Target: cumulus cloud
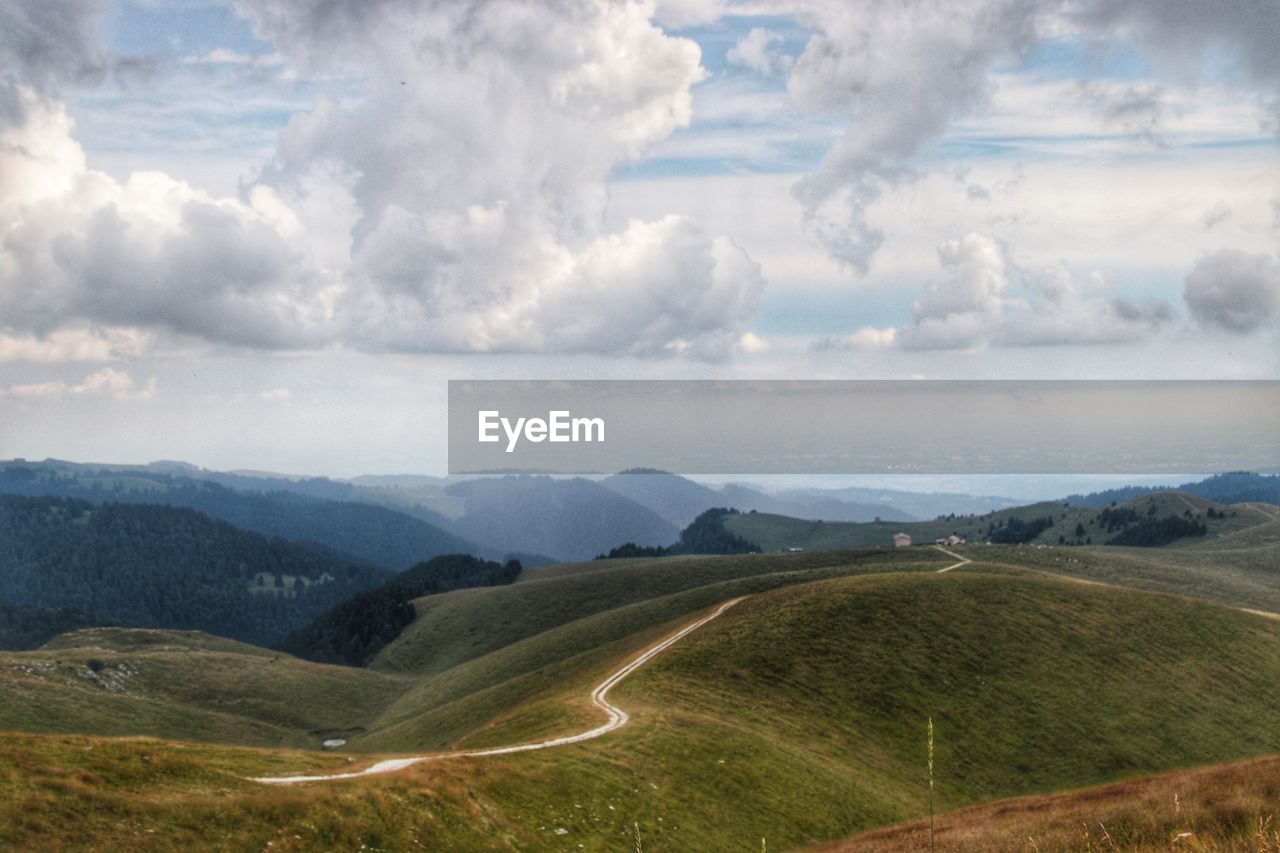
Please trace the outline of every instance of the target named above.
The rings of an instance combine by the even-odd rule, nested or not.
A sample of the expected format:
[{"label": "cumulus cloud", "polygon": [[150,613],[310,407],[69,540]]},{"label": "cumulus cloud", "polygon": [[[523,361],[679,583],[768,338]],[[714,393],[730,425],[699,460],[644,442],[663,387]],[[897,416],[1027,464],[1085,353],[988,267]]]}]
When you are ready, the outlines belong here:
[{"label": "cumulus cloud", "polygon": [[864,326],[848,336],[821,338],[814,343],[813,349],[820,351],[865,351],[889,349],[895,346],[897,337],[897,330],[891,327],[882,329],[871,326]]},{"label": "cumulus cloud", "polygon": [[9,0],[0,7],[0,67],[10,86],[19,81],[40,90],[50,90],[69,82],[93,82],[101,80],[107,72],[110,60],[97,35],[98,22],[103,10],[102,0],[67,0],[53,4],[40,0]]},{"label": "cumulus cloud", "polygon": [[105,398],[144,400],[154,396],[157,385],[156,379],[152,376],[142,386],[138,385],[129,373],[107,367],[86,376],[81,382],[70,383],[60,380],[28,384],[15,384],[6,388],[0,387],[0,398],[107,397]]},{"label": "cumulus cloud", "polygon": [[1219,0],[1210,4],[1198,0],[1082,0],[1069,6],[1072,17],[1089,31],[1103,34],[1121,32],[1136,38],[1155,52],[1164,63],[1190,77],[1197,77],[1206,50],[1212,47],[1225,48],[1255,83],[1273,87],[1280,82],[1280,53],[1274,48],[1280,41],[1280,8],[1265,0]]},{"label": "cumulus cloud", "polygon": [[57,363],[64,362],[102,362],[141,355],[149,344],[151,336],[136,329],[80,326],[58,329],[43,337],[32,335],[0,336],[0,364],[8,362]]},{"label": "cumulus cloud", "polygon": [[[1064,32],[1105,42],[1116,37],[1134,39],[1150,54],[1194,79],[1209,48],[1217,47],[1239,62],[1250,85],[1280,113],[1280,5],[1256,0],[1225,0],[1219,3],[1184,0],[927,0],[909,4],[878,0],[847,4],[802,0],[798,14],[816,32],[794,64],[788,87],[793,100],[802,107],[847,118],[843,134],[827,152],[819,169],[796,184],[792,193],[801,202],[806,229],[836,258],[860,274],[866,274],[885,237],[869,210],[884,192],[917,177],[919,156],[958,120],[981,112],[989,104],[997,69],[1046,36]],[[1095,83],[1081,88],[1081,100],[1105,119],[1159,145],[1161,124],[1168,107],[1166,93],[1160,86]]]},{"label": "cumulus cloud", "polygon": [[992,87],[987,72],[998,61],[1020,53],[1035,41],[1037,17],[1048,3],[1031,0],[928,0],[908,6],[886,0],[852,4],[808,3],[802,15],[817,31],[795,63],[787,85],[794,100],[804,108],[847,115],[849,121],[842,136],[825,155],[821,168],[795,185],[794,194],[803,206],[806,226],[836,258],[865,275],[884,234],[869,221],[867,209],[885,190],[915,175],[914,160],[927,145],[941,136],[953,120],[972,113],[986,103]]},{"label": "cumulus cloud", "polygon": [[[478,2],[241,0],[235,6],[290,66],[356,69],[370,95],[357,105],[326,99],[288,124],[273,155],[236,199],[216,198],[158,173],[137,173],[121,182],[88,168],[63,106],[32,84],[17,85],[24,119],[3,129],[0,141],[0,216],[11,222],[0,248],[0,335],[48,335],[69,321],[165,329],[218,342],[265,348],[308,348],[340,343],[372,350],[586,352],[653,356],[681,353],[710,359],[731,353],[753,314],[763,282],[759,267],[737,246],[683,217],[633,222],[617,234],[603,228],[609,173],[691,120],[691,87],[704,77],[698,46],[653,25],[653,3],[592,0]],[[241,60],[221,53],[208,61]]]},{"label": "cumulus cloud", "polygon": [[987,235],[972,233],[939,246],[939,261],[948,276],[912,304],[912,323],[896,328],[865,327],[847,337],[821,340],[815,346],[820,349],[871,350],[875,349],[942,350],[1135,342],[1146,339],[1175,320],[1171,307],[1161,301],[1137,302],[1108,296],[1109,282],[1098,273],[1082,281],[1063,268],[1041,271],[1031,280],[1012,263],[1008,246]]},{"label": "cumulus cloud", "polygon": [[662,26],[676,29],[713,23],[721,17],[726,10],[726,0],[657,0],[655,18]]},{"label": "cumulus cloud", "polygon": [[775,45],[782,41],[782,35],[764,28],[757,27],[752,29],[735,44],[726,54],[726,58],[729,63],[750,69],[761,74],[783,73],[789,70],[794,62],[794,58],[776,49]]},{"label": "cumulus cloud", "polygon": [[1274,328],[1280,320],[1280,261],[1273,255],[1248,253],[1236,250],[1221,250],[1201,256],[1186,278],[1183,295],[1191,315],[1203,328],[1231,334],[1244,335],[1268,328]]}]

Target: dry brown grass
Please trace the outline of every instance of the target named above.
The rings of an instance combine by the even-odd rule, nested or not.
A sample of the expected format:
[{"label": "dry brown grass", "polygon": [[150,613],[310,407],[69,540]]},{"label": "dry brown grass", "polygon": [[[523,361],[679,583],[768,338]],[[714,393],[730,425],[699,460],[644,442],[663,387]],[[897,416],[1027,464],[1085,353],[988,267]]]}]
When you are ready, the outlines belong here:
[{"label": "dry brown grass", "polygon": [[[1079,791],[1005,800],[937,816],[936,837],[938,851],[1113,851],[1248,851],[1252,853],[1280,853],[1280,755],[1243,762],[1171,773]],[[928,819],[857,835],[842,842],[817,849],[831,853],[918,851],[930,849]]]}]

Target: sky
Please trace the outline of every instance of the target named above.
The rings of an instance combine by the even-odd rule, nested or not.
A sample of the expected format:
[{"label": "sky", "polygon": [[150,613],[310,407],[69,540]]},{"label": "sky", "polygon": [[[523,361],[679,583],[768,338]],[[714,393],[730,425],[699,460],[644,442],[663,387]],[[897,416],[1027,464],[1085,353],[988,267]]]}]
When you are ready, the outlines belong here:
[{"label": "sky", "polygon": [[1280,4],[1265,0],[96,0],[6,0],[0,21],[0,456],[126,462],[181,458],[204,466],[331,474],[445,471],[445,382],[465,378],[1115,378],[1280,379]]}]

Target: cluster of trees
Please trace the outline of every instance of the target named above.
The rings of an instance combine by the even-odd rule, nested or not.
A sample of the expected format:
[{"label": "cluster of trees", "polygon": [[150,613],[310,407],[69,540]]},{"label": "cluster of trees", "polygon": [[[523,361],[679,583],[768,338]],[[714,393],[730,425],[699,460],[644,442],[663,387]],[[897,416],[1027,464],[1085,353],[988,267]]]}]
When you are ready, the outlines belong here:
[{"label": "cluster of trees", "polygon": [[1204,536],[1207,532],[1207,528],[1203,520],[1174,515],[1162,518],[1144,518],[1136,524],[1127,528],[1110,540],[1108,544],[1141,547],[1161,547],[1181,538]]},{"label": "cluster of trees", "polygon": [[1139,513],[1131,507],[1117,507],[1113,505],[1103,509],[1098,516],[1098,523],[1109,533],[1141,520]]},{"label": "cluster of trees", "polygon": [[1015,517],[1008,518],[1003,525],[992,524],[988,531],[988,538],[992,543],[1001,544],[1021,544],[1029,542],[1054,525],[1054,519],[1052,515],[1026,520]]},{"label": "cluster of trees", "polygon": [[724,518],[739,513],[737,509],[720,507],[706,510],[696,517],[680,534],[677,542],[667,547],[639,546],[630,542],[599,555],[596,559],[635,557],[652,557],[682,554],[714,555],[756,553],[761,551],[760,547],[729,531],[724,524]]},{"label": "cluster of trees", "polygon": [[671,553],[669,546],[639,546],[631,541],[620,546],[612,548],[606,553],[597,555],[596,560],[610,559],[666,556]]},{"label": "cluster of trees", "polygon": [[[272,645],[348,596],[384,582],[387,571],[348,560],[326,550],[260,536],[188,509],[140,504],[96,504],[63,498],[0,495],[0,600],[10,605],[77,610],[120,625],[200,630],[260,645]],[[259,573],[309,579],[309,584],[295,583],[295,595],[255,594],[249,588]]]},{"label": "cluster of trees", "polygon": [[501,563],[460,554],[440,556],[411,568],[378,588],[360,593],[319,616],[313,622],[293,633],[280,645],[280,649],[296,656],[319,662],[366,666],[382,648],[394,640],[417,617],[412,599],[462,588],[513,583],[523,569],[516,559]]}]

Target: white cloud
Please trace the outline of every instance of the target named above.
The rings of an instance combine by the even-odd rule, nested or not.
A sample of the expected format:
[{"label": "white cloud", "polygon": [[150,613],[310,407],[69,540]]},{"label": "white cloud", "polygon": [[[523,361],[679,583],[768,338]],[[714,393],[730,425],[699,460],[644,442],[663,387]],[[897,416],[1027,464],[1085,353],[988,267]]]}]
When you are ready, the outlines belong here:
[{"label": "white cloud", "polygon": [[750,69],[762,74],[786,73],[794,63],[794,58],[775,49],[774,45],[782,41],[782,35],[764,28],[757,27],[752,29],[735,44],[726,54],[726,58],[729,63]]},{"label": "white cloud", "polygon": [[886,350],[894,347],[897,340],[897,330],[893,328],[877,328],[873,326],[866,326],[845,337],[828,337],[817,340],[813,345],[813,349],[821,351],[826,350],[846,350],[863,351]]},{"label": "white cloud", "polygon": [[[427,4],[410,0],[329,3],[323,10],[289,0],[244,0],[236,5],[291,66],[357,69],[366,77],[367,101],[349,106],[328,98],[289,122],[271,159],[237,199],[217,198],[159,173],[135,173],[121,182],[88,168],[62,105],[33,87],[20,88],[24,119],[2,129],[0,211],[12,224],[0,249],[0,311],[11,335],[47,335],[72,322],[157,328],[224,343],[263,348],[310,348],[339,343],[372,350],[552,351],[721,357],[731,352],[752,317],[762,284],[759,268],[740,248],[682,216],[636,221],[613,233],[604,228],[608,175],[690,121],[693,85],[704,77],[698,46],[654,27],[652,3],[587,2],[554,6],[533,2]],[[206,61],[239,62],[241,55],[214,52]]]},{"label": "white cloud", "polygon": [[1280,319],[1280,261],[1273,255],[1248,253],[1236,250],[1220,250],[1202,256],[1185,279],[1184,298],[1192,315],[1202,327],[1217,331],[1241,335],[1276,326]]},{"label": "white cloud", "polygon": [[838,113],[849,120],[843,135],[827,152],[820,170],[797,183],[794,194],[804,204],[806,225],[834,256],[864,275],[884,238],[883,231],[869,221],[866,210],[885,189],[913,176],[915,159],[925,146],[941,136],[953,121],[985,105],[991,89],[988,71],[996,62],[1016,55],[1035,41],[1037,17],[1045,4],[1028,0],[974,0],[960,3],[938,0],[904,6],[888,0],[852,4],[809,3],[803,18],[818,30],[795,63],[788,85],[795,102],[806,109]]},{"label": "white cloud", "polygon": [[674,29],[681,29],[686,27],[709,24],[718,20],[727,10],[726,0],[657,0],[655,18],[662,26]]},{"label": "white cloud", "polygon": [[[789,90],[797,105],[816,112],[842,116],[847,122],[843,136],[826,151],[821,168],[795,185],[794,193],[804,206],[805,225],[833,256],[865,276],[887,233],[869,211],[885,192],[919,176],[918,158],[959,122],[987,113],[997,86],[997,71],[1016,61],[1040,38],[1065,32],[1100,41],[1135,39],[1144,50],[1183,72],[1193,87],[1209,47],[1221,47],[1244,68],[1253,134],[1269,123],[1279,130],[1277,85],[1280,81],[1280,5],[1244,0],[1208,4],[1193,0],[1082,0],[931,0],[907,5],[881,0],[849,4],[812,1],[801,4],[800,17],[816,31],[790,73]],[[1072,101],[1087,106],[1100,121],[1149,143],[1166,144],[1166,125],[1174,99],[1164,87],[1143,82],[1131,84],[1099,83],[1079,86]],[[1016,115],[1022,130],[1033,126],[1024,114]],[[1066,115],[1060,98],[1052,113]]]},{"label": "white cloud", "polygon": [[106,397],[116,399],[146,400],[154,396],[158,382],[154,377],[150,378],[140,388],[129,373],[107,367],[86,376],[78,383],[68,383],[61,380],[54,380],[41,383],[16,384],[0,390],[0,398]]},{"label": "white cloud", "polygon": [[31,335],[0,335],[0,364],[11,362],[57,363],[62,362],[103,362],[141,355],[149,346],[152,336],[134,328],[102,328],[79,326],[58,329],[43,337]]},{"label": "white cloud", "polygon": [[250,54],[225,48],[216,48],[201,54],[183,57],[182,62],[186,64],[197,65],[241,65],[264,66],[277,66],[285,64],[283,58],[279,53],[259,54]]},{"label": "white cloud", "polygon": [[987,235],[972,233],[940,245],[937,255],[949,278],[927,290],[912,306],[913,323],[897,328],[864,327],[846,338],[821,339],[814,345],[819,349],[975,350],[990,347],[1003,347],[1127,343],[1146,340],[1174,319],[1168,304],[1159,301],[1137,302],[1108,296],[1109,282],[1098,272],[1083,282],[1062,267],[1041,271],[1033,280],[1016,282],[1014,278],[1028,278],[1011,260],[1008,247]]}]

